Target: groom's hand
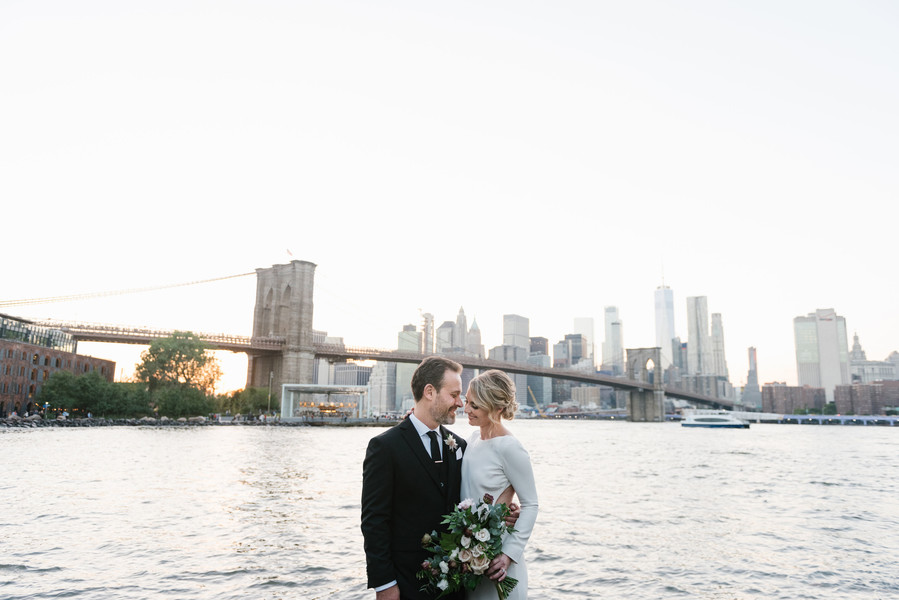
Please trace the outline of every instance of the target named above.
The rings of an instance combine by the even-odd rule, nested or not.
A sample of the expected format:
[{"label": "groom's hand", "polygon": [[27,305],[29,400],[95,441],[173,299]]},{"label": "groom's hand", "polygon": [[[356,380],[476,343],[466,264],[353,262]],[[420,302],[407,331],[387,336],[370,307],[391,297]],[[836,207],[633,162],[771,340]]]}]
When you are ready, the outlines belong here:
[{"label": "groom's hand", "polygon": [[520,506],[513,502],[509,505],[510,513],[505,519],[506,524],[510,527],[514,527],[520,515],[521,510]]},{"label": "groom's hand", "polygon": [[399,585],[394,585],[390,587],[376,593],[376,600],[400,600]]}]

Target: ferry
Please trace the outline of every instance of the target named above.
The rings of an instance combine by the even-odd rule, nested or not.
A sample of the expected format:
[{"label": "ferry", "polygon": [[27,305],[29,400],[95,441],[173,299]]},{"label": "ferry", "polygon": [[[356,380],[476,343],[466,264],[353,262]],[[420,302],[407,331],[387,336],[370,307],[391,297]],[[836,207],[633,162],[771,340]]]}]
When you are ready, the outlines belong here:
[{"label": "ferry", "polygon": [[733,428],[748,429],[750,426],[749,422],[737,418],[727,411],[697,411],[686,414],[686,418],[682,423],[683,427],[724,428]]}]

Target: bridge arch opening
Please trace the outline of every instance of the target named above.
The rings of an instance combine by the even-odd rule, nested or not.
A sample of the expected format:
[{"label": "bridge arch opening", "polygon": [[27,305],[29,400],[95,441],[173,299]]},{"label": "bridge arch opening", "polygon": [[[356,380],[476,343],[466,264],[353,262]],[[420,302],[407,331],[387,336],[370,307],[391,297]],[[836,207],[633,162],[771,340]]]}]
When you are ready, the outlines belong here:
[{"label": "bridge arch opening", "polygon": [[655,369],[655,363],[652,358],[648,358],[643,367],[645,373],[647,383],[654,383]]}]

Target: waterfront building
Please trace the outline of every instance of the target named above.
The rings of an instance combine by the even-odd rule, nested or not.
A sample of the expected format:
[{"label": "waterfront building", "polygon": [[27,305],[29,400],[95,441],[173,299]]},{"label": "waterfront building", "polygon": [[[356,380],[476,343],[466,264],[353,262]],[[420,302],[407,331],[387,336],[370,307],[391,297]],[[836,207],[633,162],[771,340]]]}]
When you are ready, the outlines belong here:
[{"label": "waterfront building", "polygon": [[0,419],[14,412],[22,417],[26,411],[30,414],[42,409],[37,404],[42,386],[52,374],[58,371],[67,371],[77,375],[97,372],[109,382],[113,381],[116,362],[77,354],[77,343],[72,335],[61,330],[41,326],[32,321],[0,314]]},{"label": "waterfront building", "polygon": [[595,369],[595,334],[594,319],[591,317],[580,317],[574,319],[573,328],[574,334],[580,334],[583,338],[583,358],[588,359]]},{"label": "waterfront building", "polygon": [[825,389],[807,386],[789,386],[781,382],[765,383],[762,389],[762,412],[776,413],[786,415],[793,414],[798,410],[802,411],[812,409],[821,412],[826,402]]},{"label": "waterfront building", "polygon": [[742,392],[741,403],[745,406],[751,408],[761,409],[762,405],[762,399],[758,379],[757,355],[755,346],[748,349],[749,367],[746,384],[743,388]]},{"label": "waterfront building", "polygon": [[816,309],[816,312],[794,318],[794,333],[798,378],[799,386],[824,387],[828,402],[834,401],[834,388],[838,385],[850,384],[848,343],[845,319],[835,313],[833,309]]},{"label": "waterfront building", "polygon": [[602,351],[602,370],[607,371],[615,375],[620,375],[624,373],[624,357],[623,324],[619,314],[618,308],[614,306],[606,306],[604,309],[604,339]]},{"label": "waterfront building", "polygon": [[[313,383],[320,385],[335,385],[335,365],[340,363],[327,358],[319,358],[313,360]],[[326,332],[318,331],[313,330],[313,339],[315,344],[325,344],[340,347],[344,347],[344,342],[343,337],[337,336],[328,336]]]},{"label": "waterfront building", "polygon": [[[393,410],[402,411],[407,407],[411,407],[414,402],[411,387],[411,378],[418,365],[407,363],[396,363]],[[397,350],[401,351],[416,352],[421,350],[425,332],[418,332],[413,324],[403,325],[402,331],[398,332],[397,341]]]},{"label": "waterfront building", "polygon": [[369,382],[372,370],[371,366],[362,365],[354,362],[348,362],[344,363],[339,363],[335,364],[334,375],[334,384],[340,386],[344,385],[349,386],[366,386]]},{"label": "waterfront building", "polygon": [[655,331],[656,345],[661,348],[662,370],[666,369],[674,363],[673,341],[675,337],[673,290],[663,284],[655,290],[654,300],[655,310]]},{"label": "waterfront building", "polygon": [[575,385],[571,380],[556,379],[552,379],[552,403],[560,405],[571,401],[571,388]]},{"label": "waterfront building", "polygon": [[368,415],[382,415],[399,411],[401,407],[396,407],[396,377],[397,363],[385,362],[376,362],[371,371],[368,384]]},{"label": "waterfront building", "polygon": [[707,297],[703,296],[696,296],[686,298],[687,310],[688,344],[687,349],[688,353],[687,368],[689,374],[709,374],[714,373],[709,325]]},{"label": "waterfront building", "polygon": [[899,406],[899,381],[892,380],[866,384],[839,385],[835,387],[834,395],[837,414],[862,415],[884,415],[887,408],[894,409]]},{"label": "waterfront building", "polygon": [[857,334],[853,335],[853,346],[849,353],[850,363],[850,379],[853,384],[858,383],[871,383],[879,381],[892,380],[897,380],[897,365],[889,360],[880,361],[868,360],[865,352],[862,348]]},{"label": "waterfront building", "polygon": [[884,408],[892,410],[895,415],[899,410],[899,380],[894,380],[890,381],[885,381],[878,383],[883,387],[884,401]]},{"label": "waterfront building", "polygon": [[516,314],[508,314],[503,316],[503,346],[513,346],[529,350],[530,345],[529,324],[529,319]]},{"label": "waterfront building", "polygon": [[599,408],[602,402],[601,395],[601,388],[597,385],[582,385],[571,386],[571,400],[581,408]]},{"label": "waterfront building", "polygon": [[715,398],[730,399],[734,397],[733,385],[726,379],[713,374],[682,374],[676,387],[681,390],[709,396]]},{"label": "waterfront building", "polygon": [[899,352],[893,351],[886,359],[887,361],[892,363],[895,367],[896,379],[899,379]]},{"label": "waterfront building", "polygon": [[728,380],[729,378],[725,354],[724,331],[721,313],[712,313],[711,318],[711,334],[710,339],[711,343],[712,369],[711,373],[717,376]]}]

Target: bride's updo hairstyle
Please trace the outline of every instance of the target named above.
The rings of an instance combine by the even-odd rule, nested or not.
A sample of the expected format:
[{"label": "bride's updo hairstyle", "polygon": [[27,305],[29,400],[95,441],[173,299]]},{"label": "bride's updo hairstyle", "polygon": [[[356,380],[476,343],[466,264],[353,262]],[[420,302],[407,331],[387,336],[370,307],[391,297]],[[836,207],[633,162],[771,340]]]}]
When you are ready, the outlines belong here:
[{"label": "bride's updo hairstyle", "polygon": [[495,409],[502,409],[499,416],[508,420],[513,420],[518,407],[515,397],[515,386],[511,379],[503,372],[495,369],[491,369],[477,376],[470,382],[469,395],[474,397],[467,399],[474,402],[478,407],[488,411],[489,418],[493,421]]}]

